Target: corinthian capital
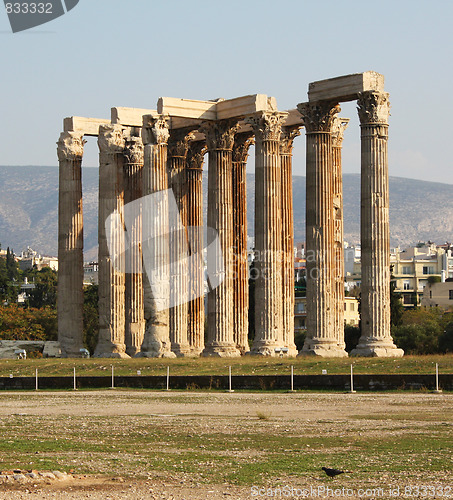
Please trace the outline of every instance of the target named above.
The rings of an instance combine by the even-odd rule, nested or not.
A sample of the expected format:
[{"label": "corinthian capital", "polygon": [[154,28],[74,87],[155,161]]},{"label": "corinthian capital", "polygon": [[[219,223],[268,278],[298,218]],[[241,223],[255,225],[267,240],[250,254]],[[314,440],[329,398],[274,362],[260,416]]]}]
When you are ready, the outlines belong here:
[{"label": "corinthian capital", "polygon": [[133,164],[138,165],[143,164],[144,160],[144,148],[143,143],[141,138],[133,136],[126,141],[124,153],[127,163],[133,165]]},{"label": "corinthian capital", "polygon": [[237,119],[227,119],[211,122],[203,122],[198,130],[205,134],[207,146],[208,150],[232,150],[235,134],[239,127]]},{"label": "corinthian capital", "polygon": [[288,115],[288,113],[282,112],[263,112],[247,117],[245,121],[251,125],[258,140],[265,141],[276,141],[280,140],[282,126]]},{"label": "corinthian capital", "polygon": [[344,132],[349,124],[350,119],[337,117],[334,120],[332,127],[332,145],[335,147],[341,147],[343,142]]},{"label": "corinthian capital", "polygon": [[83,155],[83,151],[85,142],[87,142],[83,140],[83,134],[76,132],[62,132],[57,143],[57,153],[59,161],[81,159]]},{"label": "corinthian capital", "polygon": [[247,161],[248,153],[250,146],[254,144],[254,140],[253,133],[249,132],[240,133],[235,135],[233,149],[233,162],[241,163],[245,163]]},{"label": "corinthian capital", "polygon": [[357,107],[359,117],[361,125],[372,124],[387,124],[390,111],[389,93],[383,92],[371,91],[361,92],[357,101],[358,106]]},{"label": "corinthian capital", "polygon": [[192,141],[189,145],[187,157],[187,168],[193,170],[203,170],[204,156],[207,151],[207,147],[205,141]]},{"label": "corinthian capital", "polygon": [[194,140],[194,135],[193,133],[194,129],[190,128],[183,128],[181,129],[171,130],[168,142],[168,153],[169,157],[181,157],[186,158],[189,145],[189,141]]},{"label": "corinthian capital", "polygon": [[295,138],[300,135],[300,131],[301,125],[296,125],[294,126],[286,126],[282,127],[282,132],[280,140],[280,153],[288,155],[292,153],[293,147],[293,143]]},{"label": "corinthian capital", "polygon": [[142,138],[144,144],[158,145],[162,145],[167,144],[169,137],[169,119],[167,115],[145,115],[143,117]]},{"label": "corinthian capital", "polygon": [[331,132],[334,120],[336,116],[341,110],[340,106],[336,103],[329,101],[318,101],[316,102],[301,103],[296,106],[298,110],[304,119],[304,123],[307,133],[326,132]]},{"label": "corinthian capital", "polygon": [[122,126],[117,124],[106,124],[99,127],[98,145],[101,153],[118,153],[123,152],[125,145],[125,140]]}]

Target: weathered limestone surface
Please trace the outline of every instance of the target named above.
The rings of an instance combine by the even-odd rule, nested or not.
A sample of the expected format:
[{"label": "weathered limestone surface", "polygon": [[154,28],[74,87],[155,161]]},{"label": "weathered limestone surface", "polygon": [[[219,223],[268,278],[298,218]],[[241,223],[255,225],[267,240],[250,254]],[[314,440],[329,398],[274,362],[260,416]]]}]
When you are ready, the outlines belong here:
[{"label": "weathered limestone surface", "polygon": [[[126,353],[130,356],[135,356],[140,350],[143,342],[145,325],[143,303],[142,256],[141,248],[142,234],[142,215],[140,210],[135,215],[130,227],[127,228],[130,244],[128,251],[127,272],[125,276],[125,335]],[[142,194],[144,155],[142,138],[133,136],[126,140],[124,155],[124,201],[125,205],[141,198]]]},{"label": "weathered limestone surface", "polygon": [[344,335],[344,299],[345,293],[344,270],[344,238],[343,215],[343,194],[342,171],[342,163],[341,152],[344,132],[349,123],[349,119],[335,117],[332,127],[333,180],[333,215],[334,227],[333,260],[333,277],[334,307],[333,330],[339,346],[345,350]]},{"label": "weathered limestone surface", "polygon": [[282,332],[283,340],[283,346],[287,348],[289,357],[297,355],[297,350],[294,340],[294,316],[295,306],[294,261],[294,240],[293,217],[292,174],[292,154],[294,138],[300,135],[300,125],[287,126],[285,121],[280,141],[281,179],[281,192],[282,208],[281,212],[282,222],[282,278],[283,328]]},{"label": "weathered limestone surface", "polygon": [[83,137],[81,133],[75,132],[63,132],[60,136],[57,150],[59,162],[59,202],[58,253],[59,263],[58,286],[58,338],[62,348],[62,356],[67,357],[80,357],[79,349],[83,348],[83,222],[82,199],[81,167],[83,152]]},{"label": "weathered limestone surface", "polygon": [[170,228],[177,228],[182,221],[183,231],[170,230],[170,297],[172,306],[169,311],[170,319],[170,334],[171,350],[179,357],[194,355],[188,341],[188,294],[189,278],[187,236],[187,201],[188,197],[186,171],[186,160],[189,141],[193,138],[191,129],[181,129],[171,131],[168,143],[168,181],[175,197],[179,214],[170,214]]},{"label": "weathered limestone surface", "polygon": [[335,117],[340,109],[336,103],[328,102],[298,104],[298,108],[304,119],[307,143],[306,150],[306,248],[307,270],[307,337],[300,355],[316,355],[326,357],[342,357],[348,355],[339,345],[338,339],[334,333],[333,326],[335,304],[332,275],[333,267],[333,243],[334,239],[333,180],[332,128]]},{"label": "weathered limestone surface", "polygon": [[234,300],[233,319],[233,334],[236,345],[242,354],[249,352],[248,333],[249,285],[248,280],[247,231],[247,206],[246,167],[249,148],[254,142],[253,133],[246,133],[236,134],[233,147],[233,173],[232,177],[233,209],[233,293]]},{"label": "weathered limestone surface", "polygon": [[367,71],[367,72],[342,76],[310,83],[308,93],[309,101],[328,101],[341,102],[355,100],[359,97],[360,93],[367,91],[377,91],[382,92],[384,89],[384,76],[373,71]]},{"label": "weathered limestone surface", "polygon": [[390,266],[389,221],[388,163],[387,148],[388,134],[389,98],[387,93],[370,91],[361,93],[358,100],[358,111],[361,127],[361,249],[362,271],[361,316],[362,335],[356,348],[350,355],[367,356],[382,356],[397,357],[403,355],[403,350],[395,347],[390,332]]},{"label": "weathered limestone surface", "polygon": [[63,123],[64,131],[67,132],[76,132],[83,136],[93,136],[97,137],[99,133],[100,126],[110,124],[110,120],[104,119],[91,118],[83,117],[72,116],[64,119]]},{"label": "weathered limestone surface", "polygon": [[208,269],[213,270],[212,275],[215,279],[224,278],[220,285],[211,290],[208,295],[208,323],[207,342],[202,355],[207,356],[233,357],[241,355],[233,339],[233,293],[232,266],[233,222],[232,189],[232,151],[234,140],[234,136],[237,130],[237,120],[224,120],[213,122],[207,122],[203,124],[201,131],[205,134],[209,153],[208,172],[208,227],[217,231],[223,256],[215,255],[215,262],[210,262],[208,257]]},{"label": "weathered limestone surface", "polygon": [[[191,255],[198,255],[202,256],[203,244],[203,187],[202,180],[204,156],[207,150],[205,141],[199,141],[195,142],[190,142],[189,147],[186,164],[187,182],[187,223],[188,227],[193,228],[189,234]],[[197,261],[191,260],[189,264],[190,287],[189,291],[195,299],[191,300],[188,305],[188,329],[187,331],[188,341],[193,354],[198,356],[203,350],[205,345],[204,340],[204,323],[205,319],[204,298],[204,269]]]},{"label": "weathered limestone surface", "polygon": [[275,348],[283,347],[282,267],[282,220],[281,216],[282,204],[281,179],[280,146],[281,128],[288,114],[277,112],[262,112],[248,118],[253,128],[255,135],[255,240],[256,262],[255,299],[255,338],[251,350],[251,354],[271,356],[276,355]]},{"label": "weathered limestone surface", "polygon": [[260,111],[277,111],[277,106],[275,98],[262,94],[254,94],[226,100],[224,99],[219,99],[211,101],[206,101],[165,97],[159,98],[157,106],[158,113],[165,113],[174,117],[207,120],[213,121],[218,120],[237,119],[240,117]]},{"label": "weathered limestone surface", "polygon": [[17,356],[14,350],[25,349],[28,355],[31,352],[41,352],[45,358],[50,357],[60,357],[62,356],[60,343],[56,341],[32,341],[10,340],[0,340],[0,359],[15,359]]},{"label": "weathered limestone surface", "polygon": [[[143,279],[144,297],[144,315],[146,323],[144,339],[141,350],[136,356],[149,357],[176,357],[171,351],[169,332],[169,309],[161,306],[169,303],[169,243],[168,238],[161,237],[145,241],[142,246],[144,269]],[[161,115],[144,115],[143,120],[142,137],[144,145],[143,195],[144,196],[160,191],[168,190],[167,161],[167,144],[169,136],[168,117]],[[161,216],[154,218],[145,210],[142,219],[143,235],[168,233],[168,207],[163,206]],[[153,294],[146,271],[147,258],[151,260],[156,271],[153,277],[157,284],[158,295]]]},{"label": "weathered limestone surface", "polygon": [[143,116],[152,114],[156,114],[156,111],[154,110],[140,108],[118,107],[112,107],[111,110],[111,123],[123,125],[129,127],[134,127],[138,129],[141,129],[143,122]]},{"label": "weathered limestone surface", "polygon": [[[125,296],[124,253],[125,246],[124,237],[124,227],[111,226],[111,233],[107,236],[105,224],[107,218],[114,212],[122,213],[124,208],[124,182],[123,177],[125,140],[121,125],[100,125],[98,141],[99,151],[99,251],[99,338],[94,357],[127,357],[125,342],[125,314],[124,310]],[[113,242],[109,252],[107,244],[107,237]],[[116,266],[112,260],[116,258]]]}]

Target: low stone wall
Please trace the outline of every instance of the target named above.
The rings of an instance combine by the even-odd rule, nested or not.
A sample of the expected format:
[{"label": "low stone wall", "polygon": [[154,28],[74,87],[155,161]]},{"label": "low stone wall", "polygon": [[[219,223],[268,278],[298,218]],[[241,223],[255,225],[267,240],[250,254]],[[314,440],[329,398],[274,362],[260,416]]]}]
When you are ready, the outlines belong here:
[{"label": "low stone wall", "polygon": [[[403,390],[435,390],[435,375],[354,375],[354,389],[358,391]],[[299,390],[329,390],[350,391],[350,375],[294,375],[294,389]],[[290,375],[251,375],[249,376],[232,376],[232,388],[238,390],[290,390]],[[185,390],[207,389],[218,390],[228,390],[228,376],[170,376],[170,389]],[[114,385],[118,388],[139,388],[160,390],[166,388],[166,376],[135,376],[114,376]],[[0,390],[34,390],[36,381],[34,377],[0,377]],[[100,388],[110,388],[112,381],[110,376],[81,376],[76,378],[77,389]],[[73,377],[39,377],[38,385],[40,389],[73,389]],[[446,390],[453,390],[453,374],[443,374],[438,376],[440,388]]]},{"label": "low stone wall", "polygon": [[11,340],[0,340],[0,359],[16,359],[17,357],[14,350],[24,349],[28,355],[32,352],[39,352],[45,357],[61,357],[61,352],[60,343],[56,341],[33,341]]}]

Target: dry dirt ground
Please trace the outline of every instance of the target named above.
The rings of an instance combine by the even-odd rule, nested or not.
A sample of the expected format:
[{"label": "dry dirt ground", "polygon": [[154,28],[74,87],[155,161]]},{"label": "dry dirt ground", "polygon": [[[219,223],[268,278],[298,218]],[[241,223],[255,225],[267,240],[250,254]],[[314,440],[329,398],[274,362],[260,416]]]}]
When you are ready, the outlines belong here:
[{"label": "dry dirt ground", "polygon": [[[19,446],[13,438],[22,431],[26,435],[23,450],[16,453],[15,448],[0,448],[0,471],[17,455],[18,468],[40,469],[36,456],[56,460],[58,469],[73,472],[74,478],[67,481],[52,481],[20,485],[0,484],[0,499],[171,499],[332,498],[453,498],[453,460],[452,456],[453,414],[453,394],[409,393],[350,394],[328,393],[236,393],[123,391],[102,391],[0,393],[0,438],[13,446]],[[352,470],[334,479],[327,478],[321,470],[322,465]],[[49,440],[64,444],[68,442],[71,446],[55,450],[49,447]],[[155,462],[156,456],[162,457],[162,462]],[[46,441],[39,441],[39,436],[46,436]]]}]

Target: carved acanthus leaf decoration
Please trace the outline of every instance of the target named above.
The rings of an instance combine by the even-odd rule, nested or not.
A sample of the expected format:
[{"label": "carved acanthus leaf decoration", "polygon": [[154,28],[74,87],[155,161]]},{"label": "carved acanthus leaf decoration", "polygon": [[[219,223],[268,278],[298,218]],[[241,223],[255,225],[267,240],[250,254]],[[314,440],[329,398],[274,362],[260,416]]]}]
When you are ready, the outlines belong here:
[{"label": "carved acanthus leaf decoration", "polygon": [[282,132],[280,140],[280,153],[287,155],[291,154],[293,149],[293,143],[295,138],[300,135],[300,131],[301,127],[299,124],[294,126],[282,126]]},{"label": "carved acanthus leaf decoration", "polygon": [[332,145],[335,147],[341,147],[343,140],[344,136],[344,132],[349,124],[350,119],[346,118],[335,117],[332,127]]},{"label": "carved acanthus leaf decoration", "polygon": [[370,124],[387,124],[390,111],[390,107],[389,94],[385,92],[367,91],[360,94],[357,101],[358,106],[357,107],[359,117],[361,125]]},{"label": "carved acanthus leaf decoration", "polygon": [[170,136],[168,142],[168,157],[181,157],[186,158],[189,144],[189,140],[190,141],[194,139],[194,128],[184,128],[180,129],[170,130]]},{"label": "carved acanthus leaf decoration", "polygon": [[311,102],[298,104],[297,108],[304,120],[304,123],[307,133],[326,132],[331,132],[334,120],[336,116],[341,110],[340,106],[336,103],[329,101],[318,101],[316,102]]},{"label": "carved acanthus leaf decoration", "polygon": [[198,130],[205,134],[207,146],[208,150],[232,150],[234,142],[234,138],[235,134],[239,128],[238,121],[237,119],[228,119],[212,122],[203,122]]},{"label": "carved acanthus leaf decoration", "polygon": [[258,114],[247,117],[245,121],[251,125],[258,140],[265,141],[279,141],[281,136],[282,126],[288,114],[284,112],[263,112]]},{"label": "carved acanthus leaf decoration", "polygon": [[143,117],[142,138],[144,144],[159,145],[163,145],[167,144],[170,135],[169,130],[169,117],[166,115],[159,115],[155,116],[151,115],[146,115]]},{"label": "carved acanthus leaf decoration", "polygon": [[98,145],[101,153],[118,153],[123,152],[125,145],[125,139],[122,126],[117,124],[106,124],[99,127]]},{"label": "carved acanthus leaf decoration", "polygon": [[83,134],[76,132],[62,132],[57,143],[57,153],[59,161],[81,159],[83,155],[84,145],[87,142],[83,140]]},{"label": "carved acanthus leaf decoration", "polygon": [[144,161],[144,148],[142,140],[140,137],[132,137],[126,141],[125,149],[124,153],[127,163],[133,165],[133,164],[138,165],[143,165]]},{"label": "carved acanthus leaf decoration", "polygon": [[233,149],[233,162],[242,163],[246,163],[250,146],[254,144],[254,138],[253,133],[249,132],[243,132],[235,135]]},{"label": "carved acanthus leaf decoration", "polygon": [[204,156],[207,151],[207,147],[205,141],[191,141],[189,145],[187,156],[187,168],[195,170],[203,170]]}]

